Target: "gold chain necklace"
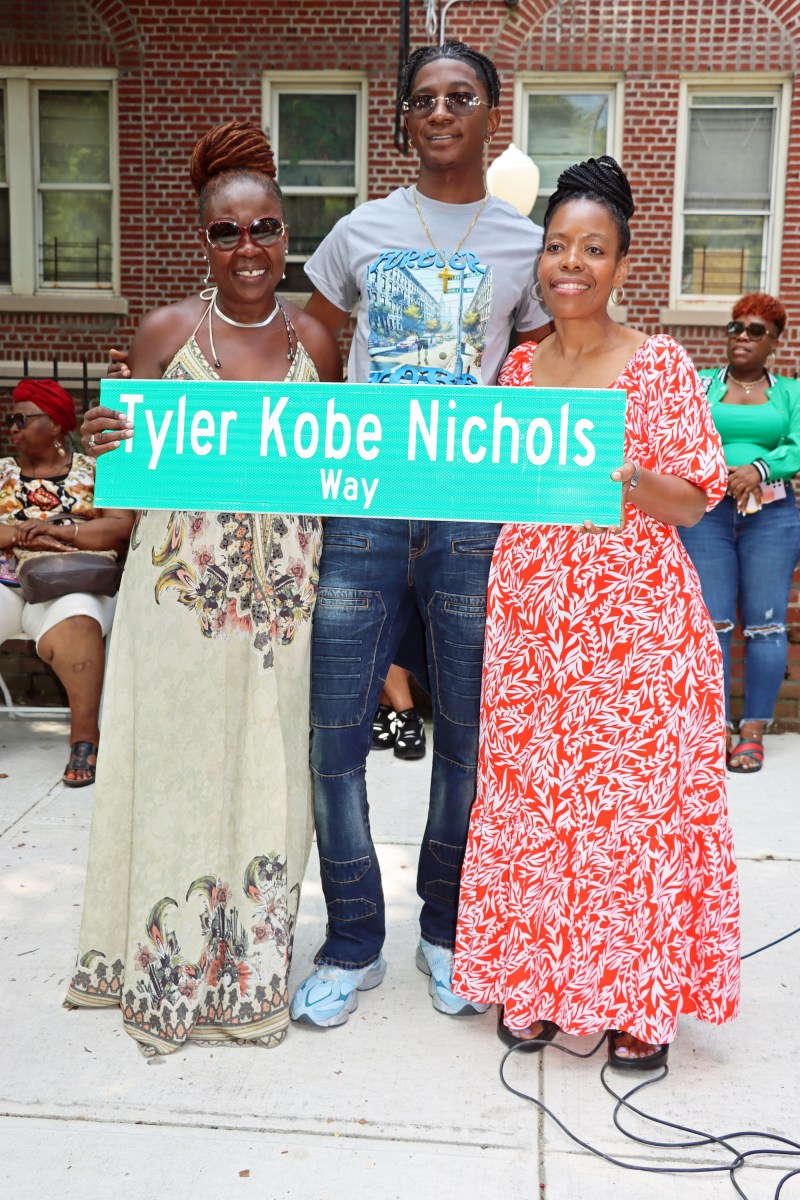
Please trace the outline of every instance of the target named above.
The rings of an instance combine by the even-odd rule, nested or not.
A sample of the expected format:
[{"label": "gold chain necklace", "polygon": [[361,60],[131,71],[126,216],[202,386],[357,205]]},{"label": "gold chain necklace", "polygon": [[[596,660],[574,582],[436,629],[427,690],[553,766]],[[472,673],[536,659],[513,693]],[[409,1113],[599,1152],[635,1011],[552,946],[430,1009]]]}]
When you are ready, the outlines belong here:
[{"label": "gold chain necklace", "polygon": [[752,390],[764,377],[763,373],[757,380],[749,382],[742,381],[735,377],[729,368],[727,378],[729,379],[743,389],[747,398],[749,396]]},{"label": "gold chain necklace", "polygon": [[[413,202],[423,228],[433,249],[436,251],[443,263],[445,263],[444,255],[435,242],[426,223],[419,205],[417,197],[417,189],[415,184],[413,191]],[[454,256],[461,248],[472,231],[488,200],[488,190],[484,196],[479,208],[473,217],[466,231],[452,252]]]}]

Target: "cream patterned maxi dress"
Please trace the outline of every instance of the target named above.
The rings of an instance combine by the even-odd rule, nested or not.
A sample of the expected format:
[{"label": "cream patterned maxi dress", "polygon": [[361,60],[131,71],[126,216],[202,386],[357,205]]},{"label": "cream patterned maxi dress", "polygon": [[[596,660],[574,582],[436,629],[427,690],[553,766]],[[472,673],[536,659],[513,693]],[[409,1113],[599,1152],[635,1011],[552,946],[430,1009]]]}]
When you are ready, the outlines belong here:
[{"label": "cream patterned maxi dress", "polygon": [[[489,584],[478,782],[461,885],[453,990],[475,1001],[506,1003],[506,1024],[517,1030],[544,1019],[575,1035],[619,1028],[652,1045],[673,1040],[680,1012],[717,1024],[737,1015],[739,995],[738,888],[725,788],[722,668],[718,639],[701,597],[698,579],[674,527],[657,521],[629,505],[623,533],[594,536],[567,526],[504,525],[495,550]],[[727,488],[724,459],[694,367],[678,343],[663,334],[644,341],[614,385],[627,391],[625,456],[651,470],[691,480],[716,504]],[[529,387],[533,347],[529,342],[511,353],[499,382]]]},{"label": "cream patterned maxi dress", "polygon": [[[77,964],[64,1005],[121,1007],[124,1026],[146,1054],[169,1054],[188,1040],[278,1045],[288,1029],[288,979],[295,919],[312,833],[309,763],[309,681],[311,620],[317,585],[322,530],[318,518],[289,515],[148,511],[137,516],[119,598],[107,674],[85,898]],[[164,379],[217,379],[193,337],[176,353]],[[300,344],[286,380],[317,381],[317,372]]]}]

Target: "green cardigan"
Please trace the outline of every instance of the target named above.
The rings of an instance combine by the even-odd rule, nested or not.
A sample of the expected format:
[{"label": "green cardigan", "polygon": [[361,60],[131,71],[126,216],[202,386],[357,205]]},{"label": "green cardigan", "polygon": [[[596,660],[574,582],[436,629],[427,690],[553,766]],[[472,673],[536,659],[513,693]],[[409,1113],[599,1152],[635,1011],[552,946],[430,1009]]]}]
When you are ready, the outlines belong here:
[{"label": "green cardigan", "polygon": [[[767,397],[784,416],[785,431],[778,446],[773,450],[762,455],[761,459],[769,469],[771,479],[791,479],[800,469],[800,380],[774,375],[767,371],[769,385],[766,390]],[[699,374],[705,390],[713,416],[714,405],[724,398],[727,391],[727,375],[729,368],[701,370]]]}]

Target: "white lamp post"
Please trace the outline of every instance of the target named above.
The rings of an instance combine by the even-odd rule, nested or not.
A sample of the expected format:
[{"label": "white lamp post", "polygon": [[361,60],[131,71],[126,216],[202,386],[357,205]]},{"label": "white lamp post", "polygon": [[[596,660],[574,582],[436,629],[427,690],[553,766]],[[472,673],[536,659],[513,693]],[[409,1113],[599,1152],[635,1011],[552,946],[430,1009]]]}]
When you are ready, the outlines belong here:
[{"label": "white lamp post", "polygon": [[493,195],[510,203],[523,216],[529,215],[535,203],[538,194],[540,175],[539,169],[531,158],[512,144],[488,167],[486,179],[489,192]]}]

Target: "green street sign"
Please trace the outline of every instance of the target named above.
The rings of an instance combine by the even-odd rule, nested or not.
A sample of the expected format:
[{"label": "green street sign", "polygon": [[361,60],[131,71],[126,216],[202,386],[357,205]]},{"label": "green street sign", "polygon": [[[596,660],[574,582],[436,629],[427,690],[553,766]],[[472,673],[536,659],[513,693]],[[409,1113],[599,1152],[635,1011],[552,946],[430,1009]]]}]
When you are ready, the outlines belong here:
[{"label": "green street sign", "polygon": [[588,518],[600,525],[619,523],[621,486],[608,478],[622,460],[626,392],[615,390],[245,382],[102,380],[101,403],[131,415],[135,437],[97,460],[96,503],[104,507],[252,512],[284,512],[417,519],[538,522],[576,524]]}]

